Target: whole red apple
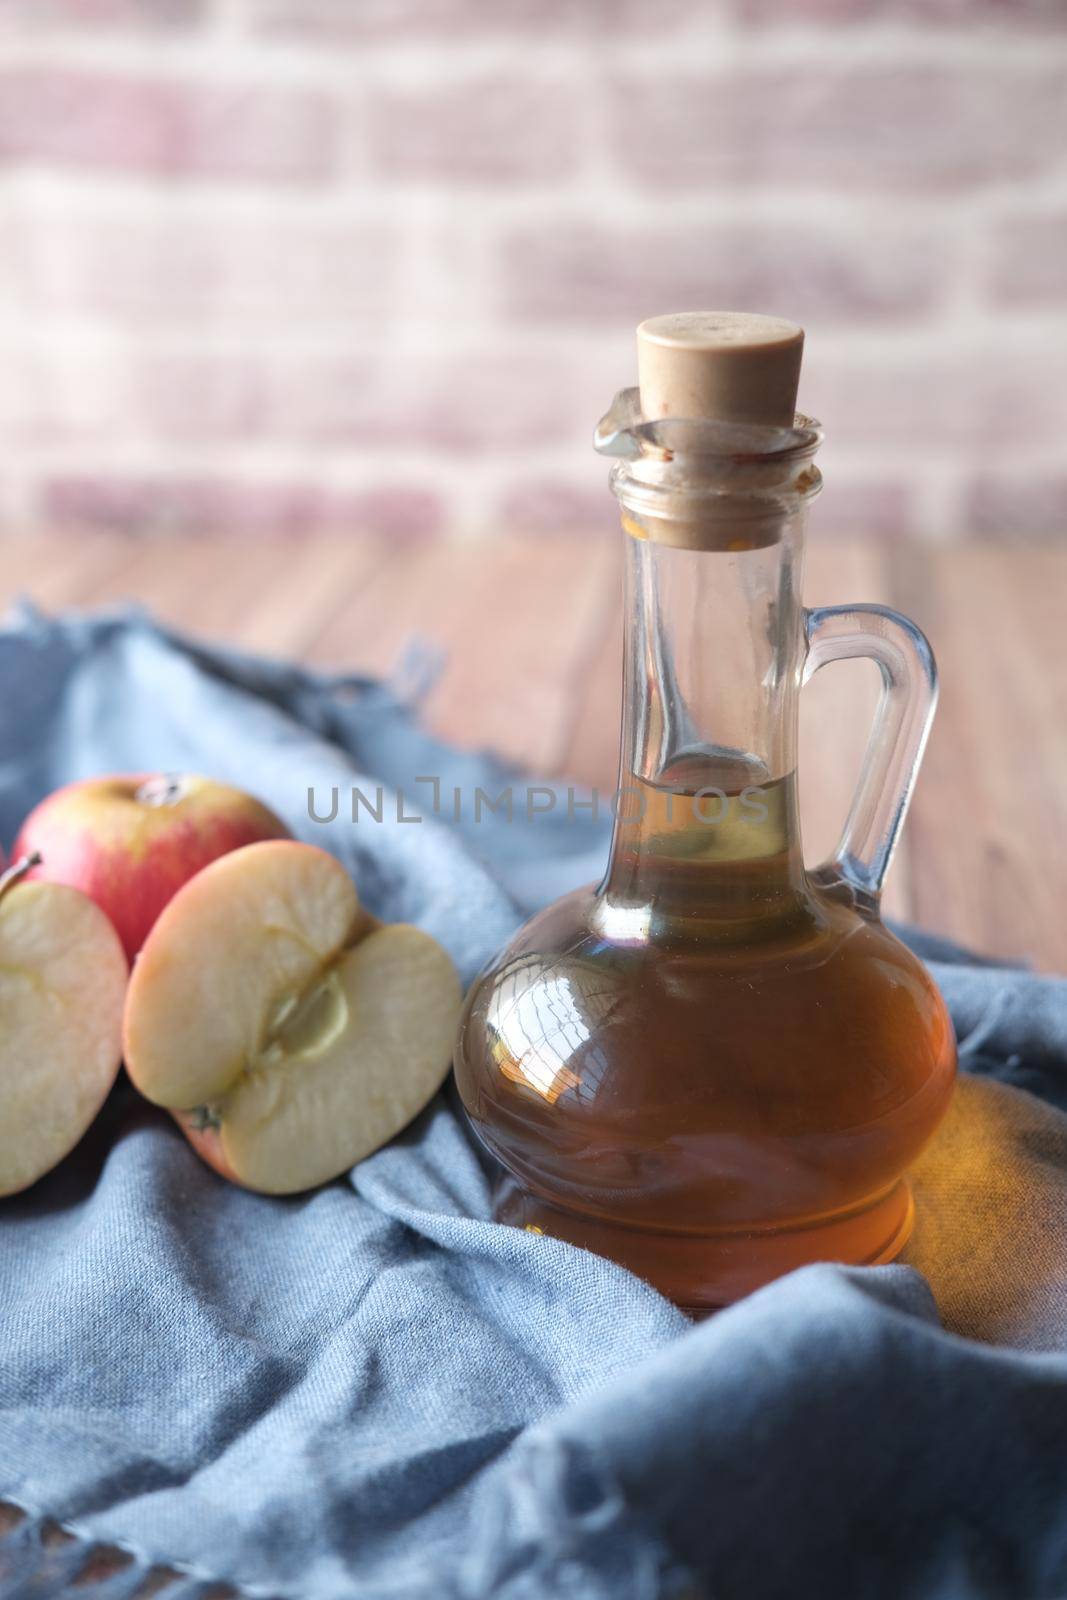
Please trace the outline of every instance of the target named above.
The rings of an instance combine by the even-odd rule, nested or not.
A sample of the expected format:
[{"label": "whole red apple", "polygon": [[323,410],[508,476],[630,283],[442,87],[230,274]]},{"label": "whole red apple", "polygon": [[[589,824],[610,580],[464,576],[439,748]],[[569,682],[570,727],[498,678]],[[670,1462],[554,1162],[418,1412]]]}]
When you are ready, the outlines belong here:
[{"label": "whole red apple", "polygon": [[162,909],[188,880],[216,858],[252,842],[290,837],[288,829],[272,811],[247,793],[201,776],[168,774],[107,776],[75,783],[54,792],[37,806],[22,824],[12,859],[38,853],[43,861],[30,876],[77,887],[90,896],[111,920],[119,934],[129,960],[133,961]]}]

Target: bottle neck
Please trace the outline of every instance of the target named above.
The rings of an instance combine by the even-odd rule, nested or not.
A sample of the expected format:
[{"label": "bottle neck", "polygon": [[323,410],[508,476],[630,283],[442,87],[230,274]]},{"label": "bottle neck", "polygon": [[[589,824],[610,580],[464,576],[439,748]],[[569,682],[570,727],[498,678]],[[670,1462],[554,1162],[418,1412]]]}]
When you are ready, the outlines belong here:
[{"label": "bottle neck", "polygon": [[623,508],[626,533],[624,703],[617,815],[610,866],[602,890],[608,902],[623,908],[644,905],[666,911],[676,901],[679,913],[748,918],[758,901],[764,912],[796,900],[804,882],[795,793],[797,698],[803,665],[803,616],[800,598],[803,506],[777,521],[773,540],[737,534],[729,548],[667,543],[647,533]]},{"label": "bottle neck", "polygon": [[675,547],[627,534],[624,591],[625,621],[622,773],[652,784],[724,777],[766,782],[786,775],[795,768],[796,700],[803,655],[803,616],[799,593],[802,552],[801,516],[796,515],[773,544],[719,552]]}]

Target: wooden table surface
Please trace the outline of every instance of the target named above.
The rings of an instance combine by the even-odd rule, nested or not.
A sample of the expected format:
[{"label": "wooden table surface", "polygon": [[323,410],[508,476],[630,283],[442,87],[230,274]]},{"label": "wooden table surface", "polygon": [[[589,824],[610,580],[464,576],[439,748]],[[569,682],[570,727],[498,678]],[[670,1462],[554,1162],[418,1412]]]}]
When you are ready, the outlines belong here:
[{"label": "wooden table surface", "polygon": [[[138,599],[169,622],[205,636],[327,667],[389,672],[415,635],[443,646],[446,664],[425,705],[432,728],[461,744],[492,747],[543,775],[561,775],[615,789],[620,677],[620,547],[612,539],[411,543],[363,538],[265,543],[79,537],[4,541],[0,580],[5,602],[26,593],[47,610]],[[905,546],[814,542],[808,556],[805,598],[810,605],[879,600],[906,611],[930,634],[940,663],[942,691],[938,718],[886,895],[888,911],[996,955],[1067,973],[1067,615],[1067,551],[1043,545]],[[832,848],[850,797],[877,691],[876,668],[863,662],[837,664],[819,673],[802,695],[801,786],[806,856],[814,863]]]}]

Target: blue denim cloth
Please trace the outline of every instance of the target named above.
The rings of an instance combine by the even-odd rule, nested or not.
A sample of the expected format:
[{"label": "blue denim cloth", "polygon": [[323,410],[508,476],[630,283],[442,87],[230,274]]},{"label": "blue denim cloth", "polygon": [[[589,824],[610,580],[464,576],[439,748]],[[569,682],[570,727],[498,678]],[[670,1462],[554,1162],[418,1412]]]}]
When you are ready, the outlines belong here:
[{"label": "blue denim cloth", "polygon": [[[407,1134],[319,1193],[280,1201],[239,1191],[205,1168],[169,1120],[120,1085],[78,1152],[25,1195],[0,1203],[0,1593],[48,1596],[82,1572],[82,1596],[131,1596],[154,1563],[176,1568],[162,1592],[177,1600],[224,1580],[251,1594],[391,1600],[650,1596],[795,1597],[1063,1596],[1067,1578],[1067,984],[969,960],[937,942],[925,946],[951,1002],[970,1072],[941,1156],[923,1158],[915,1267],[804,1269],[697,1327],[624,1270],[558,1242],[500,1227],[489,1221],[489,1175],[446,1092]],[[405,786],[407,814],[430,795],[416,776],[440,776],[443,800],[520,781],[496,762],[436,744],[394,689],[192,647],[136,616],[47,620],[26,611],[0,637],[0,834],[8,844],[24,812],[51,787],[101,770],[202,769],[260,793],[301,836],[329,846],[351,867],[373,912],[419,922],[445,942],[468,980],[537,900],[592,875],[606,848],[606,823],[559,809],[528,824],[493,817],[351,824],[350,787]],[[308,787],[322,813],[336,784],[342,801],[335,822],[309,821]]]}]

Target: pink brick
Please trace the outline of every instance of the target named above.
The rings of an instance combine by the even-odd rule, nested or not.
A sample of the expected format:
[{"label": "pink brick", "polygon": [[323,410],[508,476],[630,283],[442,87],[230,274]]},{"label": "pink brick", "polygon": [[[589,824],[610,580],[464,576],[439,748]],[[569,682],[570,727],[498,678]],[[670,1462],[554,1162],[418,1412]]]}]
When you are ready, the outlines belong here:
[{"label": "pink brick", "polygon": [[207,0],[0,0],[0,25],[16,23],[21,27],[30,25],[39,28],[51,25],[94,27],[107,24],[149,28],[183,26],[200,22],[208,12]]},{"label": "pink brick", "polygon": [[843,235],[826,227],[755,223],[699,226],[599,227],[578,223],[568,228],[525,227],[506,238],[500,251],[507,300],[514,315],[585,324],[591,318],[624,325],[660,311],[691,306],[757,306],[768,311],[832,321],[886,319],[936,307],[944,297],[943,245],[932,227],[876,227]]},{"label": "pink brick", "polygon": [[127,398],[118,366],[98,354],[86,355],[52,344],[8,347],[2,358],[4,380],[0,387],[0,431],[6,440],[17,445],[93,441],[120,433],[128,422]]},{"label": "pink brick", "polygon": [[441,497],[433,491],[392,484],[384,484],[364,491],[335,491],[328,497],[323,520],[330,531],[389,536],[402,539],[422,537],[441,533],[445,520],[445,508]]},{"label": "pink brick", "polygon": [[48,531],[103,530],[131,535],[186,534],[194,536],[235,535],[299,535],[321,531],[323,509],[321,491],[310,485],[244,483],[219,479],[58,476],[44,486],[40,519]]},{"label": "pink brick", "polygon": [[133,217],[111,217],[105,213],[86,218],[22,208],[1,220],[0,262],[7,272],[7,287],[29,313],[77,313],[175,324],[192,323],[197,333],[248,324],[310,328],[324,322],[377,319],[388,311],[399,260],[399,237],[390,227],[376,223],[338,223],[316,219],[249,218],[186,212],[174,205],[146,210]]},{"label": "pink brick", "polygon": [[265,397],[266,429],[277,436],[333,443],[370,444],[379,449],[419,448],[464,454],[500,449],[519,450],[573,438],[575,426],[591,420],[576,415],[572,406],[571,367],[567,360],[520,352],[499,355],[476,350],[443,357],[419,350],[404,359],[371,348],[338,356],[324,355],[277,361],[269,376]]},{"label": "pink brick", "polygon": [[327,532],[345,532],[416,536],[438,531],[442,521],[442,504],[433,492],[385,483],[366,489],[325,491],[312,482],[253,482],[233,477],[139,477],[58,475],[43,486],[39,522],[49,531],[103,530],[137,536],[158,535],[288,537]]},{"label": "pink brick", "polygon": [[[788,188],[830,185],[872,193],[905,189],[955,189],[1055,170],[1067,128],[1067,68],[1054,58],[1049,65],[988,67],[904,64],[821,69],[811,64],[769,69],[742,67],[731,71],[635,78],[616,83],[612,96],[613,141],[618,160],[634,179],[657,191],[756,182]],[[783,254],[792,248],[793,223],[780,224]]]},{"label": "pink brick", "polygon": [[1023,473],[981,474],[974,483],[967,499],[966,530],[976,535],[1015,538],[1042,536],[1060,540],[1067,536],[1067,473],[1033,471]]},{"label": "pink brick", "polygon": [[802,381],[802,405],[821,420],[827,429],[827,451],[900,452],[901,471],[907,472],[910,457],[970,449],[985,453],[1013,447],[1057,449],[1067,429],[1067,397],[1062,382],[1062,361],[1055,345],[1029,346],[1017,341],[1008,347],[973,348],[966,351],[918,354],[911,358],[865,357],[860,350],[854,359],[820,356],[813,350]]},{"label": "pink brick", "polygon": [[883,20],[941,24],[955,22],[1002,21],[1008,24],[1032,22],[1062,24],[1064,16],[1061,0],[789,0],[788,12],[784,11],[780,0],[735,0],[735,9],[741,21],[778,24],[785,20],[792,25],[812,22],[839,25],[860,25]]},{"label": "pink brick", "polygon": [[575,36],[587,39],[594,47],[624,28],[645,37],[653,24],[657,35],[707,15],[707,0],[490,0],[351,0],[257,0],[253,8],[253,25],[269,32],[277,31],[296,36],[358,42],[423,36],[446,40],[515,35]]},{"label": "pink brick", "polygon": [[328,175],[333,160],[332,106],[317,93],[284,89],[226,87],[43,68],[20,68],[0,75],[0,159],[78,167],[99,167],[173,175],[193,175],[258,180],[316,180]]},{"label": "pink brick", "polygon": [[502,534],[543,535],[561,533],[610,536],[619,529],[618,506],[609,492],[605,474],[598,474],[602,481],[587,486],[547,478],[529,480],[518,484],[503,497],[494,518],[495,525]]},{"label": "pink brick", "polygon": [[812,536],[897,538],[914,536],[917,532],[915,486],[906,468],[896,475],[838,478],[830,466],[827,472],[823,490],[812,506],[809,523]]},{"label": "pink brick", "polygon": [[969,369],[955,359],[918,358],[912,362],[867,359],[859,347],[854,358],[825,356],[812,349],[805,365],[800,398],[803,409],[820,420],[826,430],[823,467],[829,477],[834,454],[861,451],[889,457],[900,454],[902,471],[908,466],[903,453],[967,445],[974,436],[974,398],[967,388]]},{"label": "pink brick", "polygon": [[179,351],[144,354],[132,361],[126,375],[126,425],[144,434],[170,440],[217,440],[247,437],[260,431],[263,411],[263,374],[260,362],[252,357],[222,352]]},{"label": "pink brick", "polygon": [[574,169],[579,158],[579,111],[574,92],[554,82],[493,77],[469,82],[425,85],[410,89],[382,89],[372,94],[364,110],[368,154],[374,169],[391,179],[470,180],[542,179],[549,173],[554,180]]},{"label": "pink brick", "polygon": [[1062,344],[1056,337],[1046,337],[1040,341],[1015,339],[1009,350],[1002,347],[988,353],[984,360],[979,352],[971,376],[979,428],[987,453],[1017,444],[1027,449],[1047,447],[1062,455],[1064,439],[1067,435],[1067,387],[1063,382],[1064,368]]},{"label": "pink brick", "polygon": [[1067,215],[1059,213],[1046,216],[1032,216],[1002,219],[997,228],[994,242],[993,289],[1000,301],[1011,306],[1062,305],[1067,302]]}]

